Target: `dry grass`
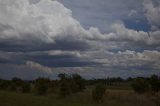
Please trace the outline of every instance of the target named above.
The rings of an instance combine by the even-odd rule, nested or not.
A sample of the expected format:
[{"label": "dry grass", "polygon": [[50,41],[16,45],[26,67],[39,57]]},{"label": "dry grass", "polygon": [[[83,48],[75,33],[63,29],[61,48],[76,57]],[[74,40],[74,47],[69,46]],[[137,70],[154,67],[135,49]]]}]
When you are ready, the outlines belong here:
[{"label": "dry grass", "polygon": [[160,94],[159,96],[157,95],[149,94],[139,95],[135,93],[131,90],[112,89],[108,89],[106,92],[104,102],[100,104],[93,102],[91,96],[91,88],[88,88],[83,92],[71,95],[66,98],[62,99],[63,98],[58,98],[57,95],[53,94],[51,94],[48,96],[37,96],[33,94],[25,94],[9,92],[0,91],[0,106],[160,106]]}]

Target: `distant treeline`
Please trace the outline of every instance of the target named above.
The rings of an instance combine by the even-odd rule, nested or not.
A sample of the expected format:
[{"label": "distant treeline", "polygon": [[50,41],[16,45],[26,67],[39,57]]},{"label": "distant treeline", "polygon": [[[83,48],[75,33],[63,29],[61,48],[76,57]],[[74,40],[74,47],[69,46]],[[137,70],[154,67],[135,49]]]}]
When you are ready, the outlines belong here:
[{"label": "distant treeline", "polygon": [[91,86],[92,88],[92,98],[96,101],[98,102],[103,101],[103,96],[105,93],[107,87],[110,86],[129,86],[137,93],[142,94],[146,92],[151,92],[155,93],[160,91],[160,77],[159,77],[156,75],[152,75],[152,76],[147,78],[143,77],[131,78],[125,79],[119,78],[121,77],[115,78],[97,79],[93,79],[87,80],[83,78],[79,75],[78,74],[74,74],[68,75],[63,73],[58,75],[59,80],[51,80],[48,78],[38,78],[35,80],[29,81],[23,80],[19,78],[13,78],[12,80],[8,80],[0,79],[0,90],[4,90],[9,91],[27,93],[34,93],[38,95],[45,95],[53,93],[58,95],[60,97],[65,97],[74,93],[82,92],[86,87]]}]

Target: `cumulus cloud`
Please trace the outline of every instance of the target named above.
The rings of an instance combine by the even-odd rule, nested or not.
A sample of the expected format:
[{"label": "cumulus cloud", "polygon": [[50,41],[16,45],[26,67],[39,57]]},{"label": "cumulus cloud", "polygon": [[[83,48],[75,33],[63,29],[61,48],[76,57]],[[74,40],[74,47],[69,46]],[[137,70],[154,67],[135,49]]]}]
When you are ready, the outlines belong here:
[{"label": "cumulus cloud", "polygon": [[138,31],[131,29],[126,28],[123,24],[114,24],[113,26],[114,30],[115,28],[116,34],[117,35],[119,40],[130,41],[128,42],[132,41],[136,43],[137,42],[142,42],[146,44],[146,45],[150,45],[159,44],[160,42],[160,40],[158,36],[156,36],[160,34],[160,32],[158,31],[153,31],[149,32],[149,34],[146,32],[142,31]]},{"label": "cumulus cloud", "polygon": [[[112,26],[112,32],[106,33],[101,33],[98,28],[94,27],[90,27],[88,30],[84,29],[81,25],[77,20],[73,18],[71,10],[67,9],[64,5],[57,1],[45,0],[40,0],[39,2],[35,3],[31,3],[30,4],[28,0],[15,0],[14,2],[10,0],[1,0],[0,7],[0,40],[3,41],[9,41],[10,43],[21,42],[17,44],[20,45],[24,45],[24,42],[28,44],[26,45],[33,46],[32,48],[40,48],[34,45],[34,43],[39,42],[51,43],[55,43],[52,47],[52,49],[55,44],[57,46],[55,47],[60,47],[61,43],[65,48],[66,45],[63,45],[62,42],[67,42],[67,45],[71,46],[76,44],[77,46],[79,41],[81,46],[82,45],[83,45],[87,47],[87,45],[91,45],[92,46],[97,44],[102,41],[108,42],[109,41],[120,42],[122,43],[127,42],[131,42],[136,44],[137,42],[141,42],[145,45],[159,45],[160,40],[158,36],[160,32],[158,31],[153,31],[149,32],[150,36],[149,37],[147,32],[142,31],[138,31],[131,29],[126,28],[123,22],[114,24]],[[152,12],[150,13],[156,13],[150,16],[153,16],[158,17],[156,12]],[[131,13],[135,13],[134,9]],[[26,47],[26,49],[30,48],[32,47]],[[143,6],[147,8],[149,6]],[[17,41],[12,41],[14,40],[19,40]],[[147,3],[143,3],[148,5]],[[77,42],[77,44],[75,43],[73,42]],[[31,44],[28,43],[29,41]],[[41,43],[38,44],[41,45]],[[58,43],[61,42],[60,44]]]},{"label": "cumulus cloud", "polygon": [[45,72],[51,74],[53,69],[48,67],[46,67],[38,63],[31,61],[27,61],[26,64],[28,67],[35,69],[39,71]]},{"label": "cumulus cloud", "polygon": [[145,14],[149,22],[152,26],[152,29],[155,30],[159,29],[160,27],[160,17],[159,19],[160,15],[160,5],[159,3],[156,7],[153,2],[154,1],[156,0],[144,0],[143,4],[145,12],[147,13]]},{"label": "cumulus cloud", "polygon": [[[46,75],[52,75],[56,72],[78,72],[84,75],[88,76],[91,71],[96,75],[100,72],[99,76],[103,76],[104,74],[99,68],[104,67],[103,71],[104,69],[115,70],[115,67],[128,70],[132,69],[141,68],[146,68],[156,70],[160,69],[159,59],[160,61],[160,53],[158,50],[160,46],[159,15],[159,6],[148,0],[144,0],[143,7],[144,5],[145,14],[149,22],[154,30],[151,30],[147,32],[143,31],[137,31],[133,29],[128,28],[122,20],[117,20],[109,27],[113,28],[108,32],[102,33],[98,27],[92,26],[86,29],[72,16],[72,11],[59,2],[55,0],[33,0],[0,0],[0,49],[3,51],[0,51],[0,63],[7,64],[12,64],[21,65],[19,69],[23,69],[36,70],[41,73],[46,73]],[[135,15],[139,14],[137,9],[133,9],[125,15],[131,17]],[[60,67],[55,69],[54,66]],[[96,72],[94,69],[97,68]]]},{"label": "cumulus cloud", "polygon": [[128,16],[131,17],[137,15],[137,11],[133,9],[129,12]]},{"label": "cumulus cloud", "polygon": [[104,41],[108,41],[119,42],[123,43],[126,42],[135,44],[134,47],[139,41],[139,43],[143,43],[143,45],[159,45],[160,43],[160,39],[158,35],[160,34],[160,31],[151,31],[147,32],[141,31],[137,31],[132,29],[126,28],[124,24],[122,23],[116,23],[112,25],[113,32],[102,34],[97,28],[93,27],[90,28],[89,31],[92,35],[94,39]]},{"label": "cumulus cloud", "polygon": [[79,22],[73,18],[72,17],[72,13],[70,9],[65,8],[62,4],[57,1],[46,0],[42,0],[35,4],[30,4],[28,0],[17,0],[13,1],[9,0],[0,0],[0,23],[1,27],[8,26],[9,26],[9,28],[1,31],[0,39],[5,39],[10,39],[9,38],[22,40],[20,39],[27,39],[31,40],[31,38],[41,40],[47,42],[54,42],[55,37],[60,37],[61,35],[66,36],[76,36],[77,38],[81,38],[81,36],[87,36],[85,31],[81,26]]},{"label": "cumulus cloud", "polygon": [[51,50],[53,51],[48,51],[48,54],[51,56],[57,56],[66,55],[73,56],[79,58],[86,58],[88,56],[85,54],[80,53],[82,52],[76,51],[69,51],[55,50]]},{"label": "cumulus cloud", "polygon": [[[142,52],[138,52],[127,50],[123,52],[122,51],[116,52],[118,53],[110,52],[104,52],[102,57],[100,56],[95,58],[93,61],[100,63],[105,66],[110,67],[129,68],[127,69],[133,68],[140,67],[152,69],[160,69],[158,65],[160,58],[160,52],[158,51],[152,51],[146,50]],[[107,58],[104,58],[105,57]]]}]

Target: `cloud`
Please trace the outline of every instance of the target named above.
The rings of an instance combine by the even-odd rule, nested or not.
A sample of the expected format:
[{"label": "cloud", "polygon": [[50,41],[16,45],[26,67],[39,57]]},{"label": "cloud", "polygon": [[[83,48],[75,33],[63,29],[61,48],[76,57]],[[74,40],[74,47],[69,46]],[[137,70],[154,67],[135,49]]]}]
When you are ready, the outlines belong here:
[{"label": "cloud", "polygon": [[144,0],[143,4],[145,12],[147,12],[145,14],[149,22],[152,26],[152,29],[155,30],[160,29],[160,17],[159,19],[160,15],[160,3],[157,3],[157,6],[153,5],[155,4],[152,2],[157,0]]},{"label": "cloud", "polygon": [[137,15],[137,11],[133,9],[133,10],[130,11],[128,15],[130,17]]},{"label": "cloud", "polygon": [[[114,23],[112,26],[113,32],[107,33],[102,34],[97,28],[93,27],[90,28],[89,31],[93,36],[94,39],[98,41],[98,40],[108,42],[112,42],[116,44],[118,42],[122,44],[124,43],[128,43],[128,45],[133,46],[136,48],[142,46],[141,48],[147,46],[145,47],[149,46],[153,46],[153,44],[155,48],[158,47],[159,47],[160,43],[160,39],[158,35],[160,34],[160,31],[151,31],[147,32],[141,31],[137,31],[132,29],[126,28],[124,24],[122,23],[124,22],[119,22],[121,23]],[[121,45],[116,45],[119,46]]]},{"label": "cloud", "polygon": [[[147,72],[149,69],[154,70],[155,74],[160,68],[159,59],[160,61],[160,54],[159,50],[160,46],[160,33],[158,21],[159,6],[149,1],[145,0],[143,4],[145,12],[142,14],[146,16],[148,21],[150,25],[157,28],[153,30],[148,30],[148,32],[128,28],[120,17],[131,17],[136,15],[138,16],[141,12],[138,7],[142,2],[138,2],[139,4],[121,14],[117,14],[119,19],[115,18],[115,14],[109,14],[109,17],[113,17],[112,21],[107,26],[109,27],[103,27],[103,29],[112,28],[104,33],[98,28],[95,25],[86,27],[84,28],[79,21],[75,19],[71,10],[66,8],[63,4],[58,1],[48,0],[4,0],[0,0],[0,65],[1,69],[5,70],[9,70],[7,65],[13,67],[15,72],[23,73],[22,75],[23,77],[27,70],[32,70],[35,76],[31,76],[33,77],[44,74],[46,76],[51,75],[51,77],[56,77],[52,74],[60,72],[77,72],[85,76],[101,76],[105,77],[104,73],[109,72],[109,75],[121,75],[125,72],[126,76],[131,74],[138,75],[138,73],[134,74],[134,73],[129,73],[130,70],[135,70],[135,72],[138,70],[147,70],[145,75],[152,72]],[[94,9],[95,12],[103,10],[103,12],[95,14],[103,17],[104,12],[107,9],[104,7],[100,7],[102,5],[104,6],[109,5],[103,0],[104,2],[96,5],[97,1],[95,0],[93,4],[90,0],[85,2],[85,6],[80,5],[76,3],[80,8],[91,8],[95,7]],[[129,7],[123,7],[123,3],[117,4],[109,0],[112,5],[116,6],[118,5],[118,9],[124,10]],[[102,19],[95,16],[92,21],[96,19],[100,20]],[[115,11],[111,6],[109,12]],[[132,4],[127,1],[127,6]],[[38,75],[35,75],[37,71]],[[125,2],[126,0],[121,0]],[[90,20],[91,16],[88,20]]]},{"label": "cloud", "polygon": [[28,66],[31,68],[36,69],[40,71],[45,72],[49,74],[53,73],[52,72],[52,69],[48,67],[46,67],[38,63],[31,61],[27,61],[26,64]]},{"label": "cloud", "polygon": [[63,51],[59,50],[55,50],[53,51],[48,51],[48,54],[51,56],[55,56],[68,55],[73,56],[79,58],[84,58],[85,57],[86,59],[87,55],[86,54],[82,54],[78,51]]},{"label": "cloud", "polygon": [[135,69],[133,68],[142,68],[142,67],[147,69],[151,69],[151,70],[155,69],[159,70],[160,69],[157,63],[159,63],[160,56],[160,52],[158,51],[152,51],[146,50],[142,52],[138,52],[127,50],[123,52],[122,51],[116,52],[118,53],[108,52],[104,52],[102,57],[100,56],[95,58],[93,61],[100,63],[105,66],[108,67],[118,67],[124,69],[128,68],[126,69],[130,70],[131,68]]},{"label": "cloud", "polygon": [[[148,36],[148,33],[143,31],[137,31],[132,29],[126,28],[122,21],[116,23],[112,23],[112,32],[106,33],[102,33],[98,28],[94,27],[90,27],[88,30],[83,28],[77,20],[73,18],[71,10],[64,7],[64,5],[57,1],[45,0],[41,0],[35,3],[31,3],[26,0],[15,0],[13,3],[9,0],[1,0],[0,9],[0,40],[2,44],[2,50],[26,51],[43,50],[61,49],[70,50],[81,50],[97,48],[96,45],[98,44],[103,46],[103,42],[112,42],[113,46],[109,45],[114,48],[120,44],[116,45],[117,42],[121,43],[122,46],[124,42],[132,43],[132,47],[134,45],[137,49],[137,42],[145,45],[155,45],[159,46],[159,42],[160,40],[158,36],[160,32],[158,31],[149,31],[150,36]],[[135,12],[133,9],[132,13]]]},{"label": "cloud", "polygon": [[7,26],[12,27],[1,31],[0,39],[3,40],[7,39],[30,40],[34,39],[37,40],[43,41],[48,43],[52,43],[54,42],[56,37],[65,36],[77,36],[75,37],[80,38],[83,36],[87,36],[86,32],[81,26],[79,22],[73,18],[72,17],[72,13],[69,9],[65,8],[62,4],[57,1],[46,0],[42,0],[35,4],[31,4],[26,0],[16,0],[13,2],[10,0],[1,0],[0,9],[0,23],[1,27]]}]

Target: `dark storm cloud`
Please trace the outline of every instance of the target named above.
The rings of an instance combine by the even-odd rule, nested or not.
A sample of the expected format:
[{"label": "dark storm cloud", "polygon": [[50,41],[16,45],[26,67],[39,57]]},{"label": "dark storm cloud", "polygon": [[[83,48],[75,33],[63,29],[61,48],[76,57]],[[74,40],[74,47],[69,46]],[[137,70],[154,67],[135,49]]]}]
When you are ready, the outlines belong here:
[{"label": "dark storm cloud", "polygon": [[62,54],[54,55],[40,54],[40,55],[28,56],[26,59],[36,62],[49,67],[78,67],[93,66],[98,64],[95,62],[90,61],[92,60],[86,60],[85,58],[85,60],[81,58],[76,57],[72,54]]},{"label": "dark storm cloud", "polygon": [[83,50],[81,51],[86,50],[90,48],[90,46],[87,42],[80,40],[82,41],[78,40],[73,40],[75,39],[71,40],[62,39],[59,39],[55,40],[55,43],[45,43],[40,41],[28,40],[18,40],[20,41],[14,40],[16,41],[12,40],[2,41],[0,43],[0,48],[2,51],[13,52],[24,52],[35,51],[39,51],[56,50]]}]

